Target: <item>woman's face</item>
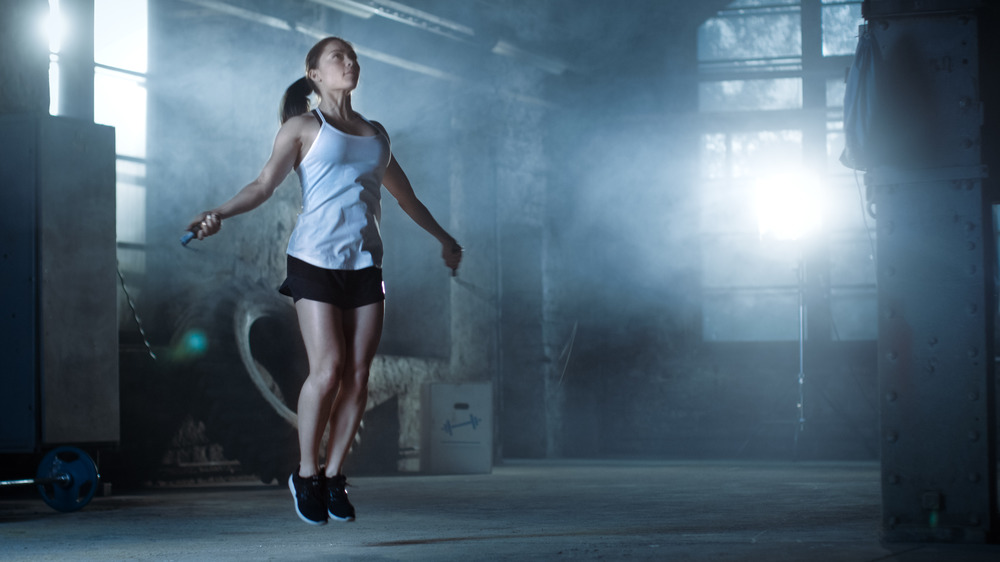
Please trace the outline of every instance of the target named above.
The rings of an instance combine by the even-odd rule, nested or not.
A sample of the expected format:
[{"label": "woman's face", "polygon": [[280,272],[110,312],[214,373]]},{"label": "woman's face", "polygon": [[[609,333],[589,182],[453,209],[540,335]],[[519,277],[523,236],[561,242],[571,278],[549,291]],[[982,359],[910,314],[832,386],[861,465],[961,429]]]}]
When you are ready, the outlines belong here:
[{"label": "woman's face", "polygon": [[334,40],[329,42],[323,50],[316,67],[309,70],[309,76],[320,90],[332,91],[341,90],[351,91],[357,87],[360,71],[356,53],[352,47],[343,42]]}]

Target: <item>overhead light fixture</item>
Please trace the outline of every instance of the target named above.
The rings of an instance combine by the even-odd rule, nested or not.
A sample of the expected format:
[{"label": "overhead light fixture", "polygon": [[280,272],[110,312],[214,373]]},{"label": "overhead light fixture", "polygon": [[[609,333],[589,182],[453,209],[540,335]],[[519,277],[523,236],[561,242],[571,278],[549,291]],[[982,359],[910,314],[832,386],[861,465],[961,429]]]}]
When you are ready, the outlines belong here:
[{"label": "overhead light fixture", "polygon": [[492,49],[492,53],[499,55],[506,56],[522,60],[554,75],[561,75],[567,68],[566,64],[558,60],[531,53],[504,40],[499,40]]},{"label": "overhead light fixture", "polygon": [[214,0],[183,0],[189,3],[213,10],[222,13],[258,23],[271,27],[287,31],[291,31],[292,27],[287,21],[277,18]]},{"label": "overhead light fixture", "polygon": [[466,40],[475,35],[474,30],[467,26],[406,5],[392,0],[311,0],[315,3],[358,17],[367,19],[375,15],[451,38],[461,40]]},{"label": "overhead light fixture", "polygon": [[393,20],[413,25],[424,27],[429,24],[453,31],[470,37],[475,35],[474,30],[469,27],[408,6],[392,0],[369,0],[367,4],[378,6],[378,14]]},{"label": "overhead light fixture", "polygon": [[348,14],[357,17],[364,19],[370,19],[377,11],[376,9],[361,3],[350,0],[312,0],[313,2]]}]

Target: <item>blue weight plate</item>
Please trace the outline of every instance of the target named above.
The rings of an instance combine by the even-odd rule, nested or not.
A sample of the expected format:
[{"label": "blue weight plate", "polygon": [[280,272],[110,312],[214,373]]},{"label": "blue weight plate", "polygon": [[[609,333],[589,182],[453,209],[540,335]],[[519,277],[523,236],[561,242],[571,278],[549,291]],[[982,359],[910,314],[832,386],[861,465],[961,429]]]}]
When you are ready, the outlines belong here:
[{"label": "blue weight plate", "polygon": [[40,462],[36,476],[37,481],[69,477],[63,481],[39,483],[38,488],[44,502],[55,510],[62,512],[71,512],[83,508],[93,497],[97,490],[99,475],[95,463],[83,450],[70,446],[61,446],[47,453]]}]

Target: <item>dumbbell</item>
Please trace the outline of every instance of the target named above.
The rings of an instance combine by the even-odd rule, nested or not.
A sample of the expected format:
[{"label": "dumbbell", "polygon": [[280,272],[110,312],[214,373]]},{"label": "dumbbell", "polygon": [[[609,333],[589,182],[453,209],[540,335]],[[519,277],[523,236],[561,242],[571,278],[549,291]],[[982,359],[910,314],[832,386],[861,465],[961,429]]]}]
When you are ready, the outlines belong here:
[{"label": "dumbbell", "polygon": [[93,497],[97,491],[99,476],[96,465],[88,454],[77,447],[63,446],[52,450],[45,455],[39,465],[35,478],[18,480],[0,481],[0,487],[15,486],[36,485],[44,502],[55,510],[62,512],[72,512],[83,508]]}]

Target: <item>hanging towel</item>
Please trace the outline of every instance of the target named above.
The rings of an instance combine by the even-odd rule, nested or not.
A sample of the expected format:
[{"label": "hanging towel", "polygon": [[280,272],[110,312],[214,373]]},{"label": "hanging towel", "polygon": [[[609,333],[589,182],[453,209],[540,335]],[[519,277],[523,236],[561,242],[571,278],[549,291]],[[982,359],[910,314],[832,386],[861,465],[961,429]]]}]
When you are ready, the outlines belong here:
[{"label": "hanging towel", "polygon": [[866,25],[861,27],[854,61],[849,71],[844,100],[844,121],[845,147],[840,159],[841,163],[847,167],[859,170],[868,170],[875,164],[877,159],[873,135],[874,125],[879,103],[878,79],[882,64],[881,53],[875,36]]}]

